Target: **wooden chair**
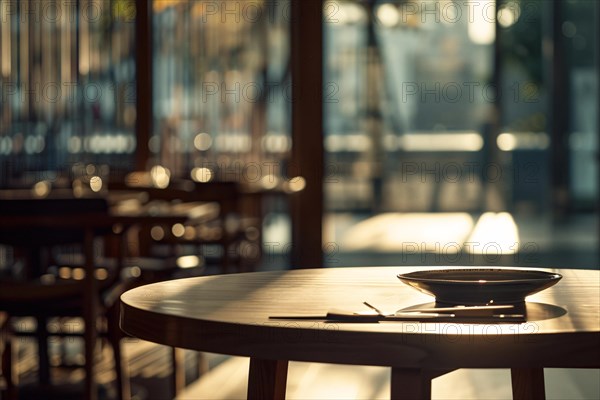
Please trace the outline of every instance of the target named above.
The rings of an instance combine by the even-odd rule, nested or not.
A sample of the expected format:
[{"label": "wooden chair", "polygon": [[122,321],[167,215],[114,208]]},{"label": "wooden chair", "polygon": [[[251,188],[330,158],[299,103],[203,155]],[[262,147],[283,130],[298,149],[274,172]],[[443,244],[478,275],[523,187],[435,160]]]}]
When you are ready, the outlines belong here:
[{"label": "wooden chair", "polygon": [[[234,182],[216,181],[201,183],[184,180],[174,180],[165,188],[158,188],[151,186],[149,182],[148,173],[136,172],[136,179],[130,178],[125,181],[135,181],[136,185],[131,186],[124,182],[112,183],[110,189],[125,190],[134,190],[144,192],[149,201],[170,203],[171,207],[179,208],[184,212],[189,211],[190,218],[185,226],[195,228],[196,234],[191,237],[172,234],[170,227],[164,227],[162,237],[158,239],[152,238],[149,229],[140,233],[140,246],[142,250],[142,256],[152,256],[152,248],[156,245],[163,244],[172,249],[179,245],[203,246],[210,245],[218,246],[221,250],[221,255],[219,259],[220,268],[222,273],[241,270],[241,257],[236,255],[235,246],[240,243],[249,222],[241,218],[240,205],[241,191],[238,183]],[[257,226],[259,221],[251,221]],[[205,235],[207,231],[211,232]]]},{"label": "wooden chair", "polygon": [[[85,364],[85,398],[94,400],[97,396],[94,378],[94,358],[96,346],[98,316],[103,315],[107,318],[107,329],[106,333],[114,353],[119,398],[129,397],[128,383],[122,364],[120,349],[117,305],[119,292],[129,288],[127,282],[120,281],[120,271],[116,270],[101,280],[97,279],[93,264],[94,239],[112,234],[110,227],[95,227],[85,220],[108,216],[108,204],[104,198],[60,198],[28,199],[0,199],[0,243],[14,247],[15,257],[25,260],[26,267],[22,274],[11,279],[0,280],[0,310],[7,314],[8,318],[3,325],[3,338],[5,342],[3,358],[4,373],[10,395],[15,396],[16,392],[10,369],[12,365],[10,340],[11,336],[25,333],[11,330],[10,318],[28,316],[38,320],[35,335],[38,341],[39,379],[41,385],[50,385],[47,320],[54,317],[83,317],[84,322]],[[84,273],[74,279],[65,279],[47,273],[52,248],[79,243],[85,256]],[[61,221],[65,223],[49,223],[49,218],[53,221]],[[12,224],[7,225],[6,220],[12,220]],[[110,298],[112,303],[103,301]],[[18,223],[19,219],[23,221],[22,225]]]},{"label": "wooden chair", "polygon": [[[241,192],[238,183],[234,182],[215,181],[200,183],[187,180],[172,180],[166,188],[153,187],[149,172],[140,171],[131,174],[124,181],[112,182],[109,185],[111,192],[136,192],[144,196],[137,196],[151,202],[168,204],[175,212],[181,212],[189,217],[185,227],[191,227],[197,232],[193,237],[176,235],[172,232],[171,227],[162,227],[163,237],[153,239],[149,227],[140,230],[138,239],[140,251],[137,263],[141,270],[141,279],[145,284],[153,281],[171,279],[184,271],[175,264],[175,249],[181,246],[195,246],[201,256],[203,246],[215,246],[221,250],[217,261],[221,273],[240,272],[242,268],[242,258],[236,255],[235,247],[243,237],[246,224],[240,220],[240,200]],[[174,396],[183,388],[185,379],[183,364],[183,354],[181,350],[173,348],[171,354],[173,370],[172,381]],[[200,352],[198,358],[199,372],[203,374],[205,362]],[[159,256],[154,251],[161,246],[168,249],[168,253]],[[201,235],[208,230],[219,233],[208,235]]]}]

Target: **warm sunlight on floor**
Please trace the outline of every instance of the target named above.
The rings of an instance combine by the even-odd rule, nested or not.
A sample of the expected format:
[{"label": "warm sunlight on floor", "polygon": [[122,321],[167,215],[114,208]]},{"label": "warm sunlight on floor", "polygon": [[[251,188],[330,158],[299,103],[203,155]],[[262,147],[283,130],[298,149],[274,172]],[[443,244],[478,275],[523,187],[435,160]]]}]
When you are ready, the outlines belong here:
[{"label": "warm sunlight on floor", "polygon": [[[336,238],[327,240],[335,241],[339,246],[340,251],[362,251],[399,252],[411,254],[422,253],[435,253],[452,254],[463,252],[474,254],[515,254],[519,248],[519,230],[511,214],[504,212],[497,213],[487,212],[476,218],[467,213],[383,213],[357,222],[343,221],[345,228],[337,233],[326,225],[326,233]],[[335,219],[326,220],[326,224],[336,224]]]},{"label": "warm sunlight on floor", "polygon": [[[342,399],[346,400],[359,399],[389,399],[390,387],[390,369],[382,367],[341,365],[297,362],[291,362],[289,368],[286,399]],[[433,380],[432,399],[457,400],[493,400],[512,399],[509,369],[493,369],[485,370],[461,369]],[[249,362],[247,358],[232,357],[193,384],[180,395],[176,400],[192,400],[209,399],[213,400],[245,398],[246,394]],[[587,370],[545,369],[547,399],[600,399],[600,371],[596,369]]]}]

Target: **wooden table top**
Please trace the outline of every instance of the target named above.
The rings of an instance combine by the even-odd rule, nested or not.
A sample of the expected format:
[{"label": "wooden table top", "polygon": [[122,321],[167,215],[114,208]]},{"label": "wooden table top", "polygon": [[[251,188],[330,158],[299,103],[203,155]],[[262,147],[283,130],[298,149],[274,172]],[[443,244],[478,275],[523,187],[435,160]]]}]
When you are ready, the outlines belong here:
[{"label": "wooden table top", "polygon": [[56,228],[104,228],[119,224],[127,226],[137,224],[147,225],[158,224],[165,224],[167,225],[186,222],[190,217],[181,213],[174,213],[164,212],[160,213],[138,212],[124,212],[108,210],[105,212],[86,212],[67,214],[49,213],[34,215],[9,215],[0,217],[0,229],[23,228],[37,228],[41,227]]},{"label": "wooden table top", "polygon": [[418,304],[432,303],[432,298],[405,285],[396,278],[397,274],[427,268],[405,267],[363,267],[359,268],[333,268],[252,273],[201,277],[163,282],[140,287],[123,294],[121,298],[121,327],[129,334],[147,340],[172,346],[211,352],[276,360],[288,360],[419,368],[437,368],[570,367],[600,367],[600,272],[593,270],[546,270],[562,274],[563,278],[557,285],[527,298],[527,322],[518,324],[423,322],[340,323],[336,322],[271,320],[268,316],[296,314],[325,314],[329,309],[366,310],[363,301],[367,301],[385,311],[391,311]]}]

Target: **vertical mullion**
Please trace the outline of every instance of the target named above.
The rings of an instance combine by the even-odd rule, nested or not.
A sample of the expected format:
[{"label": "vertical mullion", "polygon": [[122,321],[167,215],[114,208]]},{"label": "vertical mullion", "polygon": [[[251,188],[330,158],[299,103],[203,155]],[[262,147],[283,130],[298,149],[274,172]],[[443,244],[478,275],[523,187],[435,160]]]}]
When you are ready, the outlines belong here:
[{"label": "vertical mullion", "polygon": [[308,268],[321,267],[323,263],[322,241],[323,195],[323,119],[322,104],[323,82],[323,46],[322,1],[292,1],[291,40],[292,94],[292,159],[293,169],[306,180],[305,189],[292,197],[291,202],[292,234],[292,267],[297,268]]},{"label": "vertical mullion", "polygon": [[[499,165],[501,161],[498,152],[497,139],[503,127],[503,106],[501,92],[502,84],[503,62],[501,46],[501,37],[502,31],[496,18],[495,25],[495,39],[493,45],[493,59],[492,82],[493,87],[496,88],[496,95],[494,96],[492,116],[485,132],[483,132],[484,136],[484,162],[487,163]],[[487,179],[482,179],[481,191],[485,192],[480,195],[480,201],[479,208],[481,212],[487,211],[488,206],[486,203],[487,193],[492,189],[491,185],[499,185],[499,182],[491,182]],[[507,188],[498,188],[500,193],[504,195],[502,199],[507,206],[512,208],[514,205],[507,192]],[[498,11],[505,0],[500,0],[496,2],[495,15],[498,15]],[[510,192],[515,188],[509,188]]]},{"label": "vertical mullion", "polygon": [[552,190],[553,218],[561,219],[567,213],[569,205],[569,189],[568,172],[570,168],[568,150],[568,140],[570,99],[568,85],[564,42],[562,38],[563,0],[552,1],[552,41],[553,45],[552,60],[552,75],[551,126],[552,144],[551,148],[552,154]]},{"label": "vertical mullion", "polygon": [[151,13],[152,13],[151,0],[143,0],[136,2],[137,11],[136,9],[135,33],[136,37],[136,61],[136,104],[137,110],[135,128],[137,144],[136,153],[136,159],[135,163],[137,170],[145,170],[149,159],[149,150],[148,143],[152,130],[152,96],[153,90],[152,83],[152,45],[153,43]]}]

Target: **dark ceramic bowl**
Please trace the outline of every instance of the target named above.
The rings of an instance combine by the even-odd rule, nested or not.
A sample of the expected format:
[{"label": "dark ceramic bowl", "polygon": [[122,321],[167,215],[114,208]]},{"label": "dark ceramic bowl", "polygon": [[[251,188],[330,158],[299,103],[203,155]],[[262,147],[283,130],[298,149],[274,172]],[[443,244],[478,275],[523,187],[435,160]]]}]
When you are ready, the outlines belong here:
[{"label": "dark ceramic bowl", "polygon": [[397,275],[401,281],[424,293],[434,296],[438,303],[457,305],[510,304],[516,304],[524,302],[526,297],[554,285],[563,277],[559,274],[536,270],[497,269],[483,268],[469,268],[467,269],[447,269],[411,272]]}]

